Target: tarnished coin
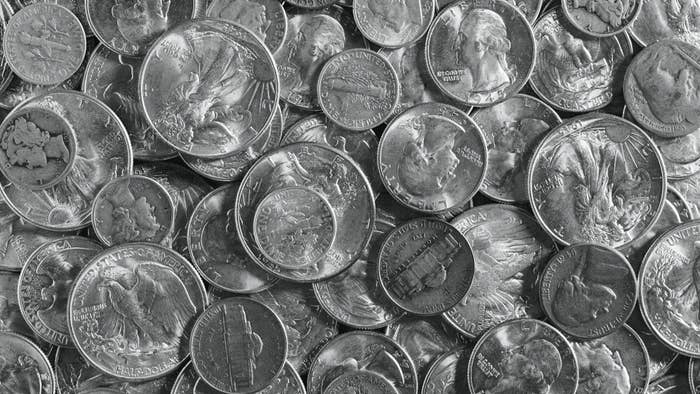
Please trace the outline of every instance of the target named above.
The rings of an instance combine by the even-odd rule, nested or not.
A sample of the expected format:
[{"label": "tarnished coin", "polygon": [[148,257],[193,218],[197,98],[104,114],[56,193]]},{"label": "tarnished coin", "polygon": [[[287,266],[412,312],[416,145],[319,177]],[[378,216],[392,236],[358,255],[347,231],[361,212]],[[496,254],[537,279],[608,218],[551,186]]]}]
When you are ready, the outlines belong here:
[{"label": "tarnished coin", "polygon": [[694,80],[700,77],[700,69],[696,66],[700,60],[700,49],[690,44],[677,40],[666,40],[651,45],[640,52],[633,60],[625,73],[624,88],[624,97],[630,114],[647,130],[660,136],[669,138],[687,135],[700,129],[700,104],[697,87]]},{"label": "tarnished coin", "polygon": [[234,212],[235,198],[238,191],[239,183],[233,183],[219,188],[206,195],[197,205],[192,214],[187,229],[187,239],[189,252],[193,263],[205,280],[220,290],[238,293],[251,293],[263,290],[276,282],[276,278],[259,268],[246,253],[239,241],[235,223]]},{"label": "tarnished coin", "polygon": [[282,281],[269,289],[252,295],[252,298],[266,305],[276,313],[284,325],[288,341],[287,359],[296,370],[302,374],[307,372],[314,356],[322,346],[338,334],[337,323],[323,311],[315,297],[310,285],[304,284],[294,284]]},{"label": "tarnished coin", "polygon": [[700,42],[700,21],[695,17],[695,8],[678,8],[679,4],[669,0],[642,0],[641,9],[640,13],[633,21],[628,30],[631,36],[642,46],[646,46],[658,41],[666,39],[678,39],[692,43],[696,43]]},{"label": "tarnished coin", "polygon": [[[369,183],[357,164],[344,154],[332,148],[314,143],[296,143],[279,149],[260,158],[249,171],[241,184],[236,200],[235,216],[237,228],[242,244],[253,260],[266,270],[281,278],[297,282],[314,282],[329,278],[343,271],[358,259],[370,240],[375,218],[374,197]],[[264,256],[254,241],[253,220],[258,203],[271,191],[288,186],[301,186],[310,188],[324,196],[329,202],[336,216],[336,237],[330,250],[317,263],[298,269],[289,269],[274,263]]]},{"label": "tarnished coin", "polygon": [[468,367],[468,362],[472,347],[460,348],[445,353],[434,361],[428,372],[422,385],[421,394],[459,394],[468,386],[466,373],[464,374]]},{"label": "tarnished coin", "polygon": [[534,34],[537,45],[537,55],[536,64],[530,80],[530,85],[540,98],[557,109],[572,112],[586,112],[604,107],[612,102],[614,94],[622,90],[625,67],[633,52],[632,42],[626,32],[612,37],[591,37],[577,32],[566,20],[561,9],[557,7],[546,12],[534,26]]},{"label": "tarnished coin", "polygon": [[44,85],[51,85],[60,83],[66,80],[78,70],[86,54],[86,35],[77,17],[67,9],[57,4],[45,3],[36,3],[20,10],[10,18],[2,41],[5,58],[13,72],[21,78],[29,82]]},{"label": "tarnished coin", "polygon": [[695,306],[700,298],[696,285],[698,269],[695,264],[700,256],[700,244],[697,240],[700,233],[700,221],[695,220],[675,227],[662,235],[651,246],[644,259],[639,275],[640,290],[639,295],[642,314],[649,328],[665,345],[677,352],[692,357],[700,357],[700,317]]},{"label": "tarnished coin", "polygon": [[648,353],[649,359],[649,381],[653,381],[664,375],[670,368],[679,355],[671,349],[667,347],[660,341],[657,338],[648,327],[644,321],[641,313],[639,304],[634,310],[627,323],[640,337]]},{"label": "tarnished coin", "polygon": [[406,311],[418,315],[437,315],[455,306],[467,293],[470,287],[475,268],[472,250],[466,239],[456,228],[441,220],[430,218],[418,218],[410,221],[398,227],[389,234],[383,243],[378,258],[379,279],[382,287],[393,302]]},{"label": "tarnished coin", "polygon": [[350,372],[340,376],[330,383],[323,392],[325,394],[343,394],[353,392],[380,394],[398,394],[399,392],[389,380],[375,372],[359,370],[358,371]]},{"label": "tarnished coin", "polygon": [[553,127],[561,123],[559,115],[549,106],[536,98],[523,94],[519,94],[496,105],[476,111],[472,117],[483,133],[488,147],[488,162],[486,174],[481,190],[487,196],[498,201],[507,202],[527,202],[527,171],[530,158],[535,147],[542,137]]},{"label": "tarnished coin", "polygon": [[220,158],[244,149],[260,137],[271,123],[279,95],[279,81],[274,61],[269,51],[259,39],[249,31],[239,26],[222,20],[208,19],[199,19],[194,21],[186,22],[169,31],[156,41],[143,62],[139,82],[139,94],[143,109],[150,124],[167,143],[182,153],[208,158]]},{"label": "tarnished coin", "polygon": [[443,316],[462,333],[470,337],[476,337],[492,327],[504,321],[517,318],[540,318],[543,314],[539,301],[538,285],[537,281],[548,260],[556,250],[556,244],[539,226],[533,217],[523,209],[501,204],[488,204],[471,209],[453,219],[451,224],[464,235],[473,251],[475,264],[474,278],[468,293],[457,305],[446,312]]},{"label": "tarnished coin", "polygon": [[573,394],[577,392],[578,374],[576,358],[571,345],[561,333],[549,325],[541,321],[532,319],[518,319],[505,322],[485,333],[477,343],[471,354],[467,371],[469,388],[474,393],[480,394],[493,393],[508,393],[521,392],[523,387],[533,387],[534,392],[565,394]]},{"label": "tarnished coin", "polygon": [[[200,378],[190,362],[181,370],[169,394],[221,394],[221,392],[210,387]],[[289,362],[286,362],[282,371],[278,377],[274,379],[272,384],[266,388],[256,392],[256,394],[306,394],[304,383]]]},{"label": "tarnished coin", "polygon": [[618,3],[612,6],[600,3],[595,0],[565,0],[561,2],[564,14],[571,23],[574,26],[585,34],[596,37],[607,37],[615,35],[624,31],[631,25],[641,11],[641,4],[643,0],[634,0]]},{"label": "tarnished coin", "polygon": [[384,335],[369,331],[354,331],[340,335],[324,346],[318,353],[310,369],[307,379],[307,389],[309,394],[322,394],[337,379],[346,374],[359,371],[370,372],[374,373],[389,381],[394,389],[401,394],[417,394],[419,389],[415,367],[409,356],[403,348],[393,340]]},{"label": "tarnished coin", "polygon": [[488,158],[486,142],[480,129],[465,113],[449,105],[438,103],[426,103],[417,105],[398,116],[387,126],[380,141],[377,161],[382,181],[391,195],[398,201],[412,209],[431,214],[442,212],[467,203],[479,189],[486,172],[486,165]]},{"label": "tarnished coin", "polygon": [[71,338],[76,347],[89,362],[103,372],[120,379],[130,381],[142,381],[164,376],[177,369],[189,354],[188,340],[194,319],[204,310],[207,301],[204,285],[200,277],[188,261],[170,249],[153,244],[141,243],[131,243],[113,247],[94,257],[76,278],[68,302],[68,321]]},{"label": "tarnished coin", "polygon": [[21,273],[17,288],[19,305],[23,316],[37,336],[49,343],[59,346],[72,346],[69,334],[67,315],[67,303],[70,290],[76,276],[92,257],[102,251],[102,245],[89,239],[81,237],[66,237],[61,239],[43,244],[28,259]]},{"label": "tarnished coin", "polygon": [[214,389],[228,393],[247,393],[256,392],[269,386],[282,371],[287,353],[287,337],[282,323],[279,318],[271,309],[256,301],[241,297],[225,298],[206,309],[197,320],[192,330],[190,345],[193,365],[198,375]]},{"label": "tarnished coin", "polygon": [[540,287],[540,301],[542,307],[553,323],[565,333],[580,339],[594,339],[610,334],[625,323],[633,311],[637,298],[637,283],[633,268],[620,252],[601,245],[591,244],[577,244],[565,248],[552,258],[541,274]]},{"label": "tarnished coin", "polygon": [[528,179],[528,193],[534,214],[545,230],[556,240],[565,245],[584,242],[594,242],[618,248],[628,245],[651,228],[662,212],[666,195],[666,182],[665,171],[659,151],[653,142],[645,133],[632,123],[616,116],[599,113],[592,113],[569,119],[546,135],[535,151],[530,163]]},{"label": "tarnished coin", "polygon": [[34,108],[30,106],[13,112],[11,116],[7,116],[0,126],[0,170],[5,178],[18,187],[36,190],[47,189],[66,179],[72,169],[76,159],[77,149],[77,141],[76,134],[71,124],[69,124],[63,113],[42,108]]},{"label": "tarnished coin", "polygon": [[688,368],[689,384],[691,388],[693,394],[697,394],[700,390],[700,363],[697,359],[691,358],[689,362]]},{"label": "tarnished coin", "polygon": [[168,159],[174,157],[177,151],[167,144],[163,140],[148,123],[141,110],[138,95],[138,79],[143,59],[119,55],[103,45],[99,45],[92,54],[86,67],[82,83],[82,91],[86,94],[102,101],[110,107],[120,118],[128,131],[135,159],[151,161]]},{"label": "tarnished coin", "polygon": [[20,274],[15,272],[0,271],[0,332],[9,331],[20,334],[29,338],[33,338],[36,336],[24,318],[22,314],[18,299],[18,286]]},{"label": "tarnished coin", "polygon": [[202,0],[115,0],[111,1],[99,0],[85,0],[86,12],[89,24],[96,37],[111,50],[119,54],[129,56],[144,56],[156,38],[179,23],[198,16],[202,14],[204,5]]},{"label": "tarnished coin", "polygon": [[249,29],[269,48],[272,53],[276,52],[282,45],[287,31],[287,16],[281,2],[274,0],[209,0],[206,12],[206,17],[221,19],[238,24]]},{"label": "tarnished coin", "polygon": [[507,0],[460,0],[451,3],[438,14],[428,33],[426,41],[426,54],[428,70],[439,88],[449,97],[473,106],[488,106],[504,100],[512,96],[522,89],[532,72],[535,62],[535,41],[531,27],[523,14]]},{"label": "tarnished coin", "polygon": [[30,108],[43,108],[61,114],[74,129],[77,139],[77,152],[74,163],[65,180],[47,189],[39,191],[30,191],[12,184],[7,178],[0,178],[1,190],[8,205],[16,214],[28,222],[42,228],[57,231],[69,231],[81,228],[89,225],[92,202],[99,189],[109,181],[119,176],[130,174],[132,169],[132,153],[127,133],[118,117],[102,102],[78,92],[68,91],[56,91],[29,101],[12,111],[6,119],[12,118],[13,114]]},{"label": "tarnished coin", "polygon": [[53,394],[57,392],[56,378],[48,360],[39,347],[24,337],[11,332],[0,332],[0,354],[2,354],[4,375],[0,381],[4,392],[11,393]]},{"label": "tarnished coin", "polygon": [[674,374],[672,375],[666,375],[651,383],[645,394],[686,394],[690,392],[690,388],[688,384],[688,379],[686,375]]},{"label": "tarnished coin", "polygon": [[327,199],[319,193],[305,187],[292,186],[273,190],[261,200],[256,209],[253,221],[253,232],[255,241],[261,253],[274,264],[287,269],[299,269],[315,264],[330,250],[335,239],[337,225],[334,212]]},{"label": "tarnished coin", "polygon": [[421,38],[427,31],[433,19],[435,8],[434,0],[402,0],[393,2],[382,0],[355,0],[353,4],[353,12],[355,21],[362,34],[370,41],[382,47],[389,48],[399,48],[415,42]]}]

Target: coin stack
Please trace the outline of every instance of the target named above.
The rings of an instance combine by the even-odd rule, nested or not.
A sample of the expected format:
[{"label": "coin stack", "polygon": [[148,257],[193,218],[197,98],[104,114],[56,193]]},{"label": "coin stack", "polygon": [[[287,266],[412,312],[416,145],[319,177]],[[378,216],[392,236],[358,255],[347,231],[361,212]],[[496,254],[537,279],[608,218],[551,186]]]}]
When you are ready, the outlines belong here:
[{"label": "coin stack", "polygon": [[206,393],[367,394],[469,393],[478,394],[697,394],[700,389],[700,286],[700,4],[685,0],[201,0],[0,0],[2,46],[0,81],[0,393],[57,394],[202,394]]}]

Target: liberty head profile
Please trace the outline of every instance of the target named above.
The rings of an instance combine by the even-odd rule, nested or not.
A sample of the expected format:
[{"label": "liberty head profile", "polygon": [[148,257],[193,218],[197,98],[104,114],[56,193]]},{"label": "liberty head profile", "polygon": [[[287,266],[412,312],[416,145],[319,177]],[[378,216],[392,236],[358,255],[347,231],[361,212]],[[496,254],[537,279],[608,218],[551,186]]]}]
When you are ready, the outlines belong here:
[{"label": "liberty head profile", "polygon": [[210,3],[206,13],[208,17],[217,18],[237,23],[249,29],[264,41],[266,37],[267,30],[272,23],[267,17],[267,9],[264,5],[252,0],[215,0]]},{"label": "liberty head profile", "polygon": [[629,373],[618,351],[612,352],[607,345],[601,342],[572,342],[572,346],[574,350],[578,363],[579,371],[579,386],[577,392],[584,394],[590,393],[603,394],[625,394],[631,392],[631,385]]},{"label": "liberty head profile", "polygon": [[505,350],[505,354],[499,364],[500,377],[493,387],[484,392],[488,394],[509,394],[516,393],[549,394],[551,385],[555,382],[561,372],[562,366],[562,358],[555,345],[544,339],[531,339],[522,345],[511,348]]},{"label": "liberty head profile", "polygon": [[406,30],[411,23],[419,25],[423,25],[423,16],[421,11],[422,7],[422,0],[368,0],[367,5],[381,25],[397,34]]},{"label": "liberty head profile", "polygon": [[136,45],[143,45],[151,42],[168,28],[168,12],[170,8],[171,0],[115,0],[115,4],[111,9],[111,14],[116,21],[119,32],[126,40]]}]

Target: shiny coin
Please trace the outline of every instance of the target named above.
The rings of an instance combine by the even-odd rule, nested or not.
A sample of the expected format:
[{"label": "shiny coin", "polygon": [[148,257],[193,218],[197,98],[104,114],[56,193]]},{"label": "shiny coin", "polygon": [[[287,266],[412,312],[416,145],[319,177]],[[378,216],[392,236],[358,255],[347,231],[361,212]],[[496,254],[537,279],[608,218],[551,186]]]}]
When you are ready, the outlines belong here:
[{"label": "shiny coin", "polygon": [[[221,392],[210,387],[200,378],[191,363],[188,363],[181,371],[172,388],[171,394],[221,394]],[[266,388],[255,393],[257,394],[306,394],[304,384],[298,374],[290,364],[286,362],[280,375],[274,379],[272,384]]]},{"label": "shiny coin", "polygon": [[474,273],[474,257],[470,246],[464,237],[458,230],[447,223],[434,218],[422,218],[410,221],[398,227],[389,234],[382,245],[378,260],[379,278],[382,287],[393,302],[406,311],[419,315],[437,315],[455,306],[467,293],[470,287]]},{"label": "shiny coin", "polygon": [[313,9],[325,8],[334,4],[339,0],[289,0],[288,2],[292,5],[302,8]]},{"label": "shiny coin", "polygon": [[48,360],[40,348],[26,338],[12,332],[0,332],[0,352],[4,361],[3,368],[5,374],[2,379],[2,388],[7,393],[21,393],[54,394],[57,390],[56,378]]},{"label": "shiny coin", "polygon": [[535,67],[530,80],[530,85],[538,96],[556,109],[573,112],[586,112],[601,108],[609,104],[613,99],[613,95],[621,90],[626,65],[633,52],[632,44],[628,35],[624,33],[611,37],[595,38],[580,33],[570,26],[559,7],[545,13],[534,26],[534,34],[537,45],[537,58]]},{"label": "shiny coin", "polygon": [[300,269],[314,264],[330,250],[336,235],[336,221],[334,212],[327,199],[319,193],[304,187],[286,187],[273,191],[262,199],[256,209],[253,221],[253,231],[255,241],[260,251],[274,264],[289,269]]},{"label": "shiny coin", "polygon": [[688,383],[688,379],[686,375],[674,374],[672,375],[666,375],[651,383],[645,394],[686,394],[691,392]]},{"label": "shiny coin", "polygon": [[11,331],[29,338],[33,338],[36,336],[21,313],[21,309],[19,305],[18,294],[19,273],[4,271],[0,271],[0,311],[3,311],[0,315],[0,331]]},{"label": "shiny coin", "polygon": [[697,394],[700,390],[700,362],[698,362],[698,359],[691,358],[689,362],[688,368],[689,384],[691,388],[693,394]]},{"label": "shiny coin", "polygon": [[384,377],[374,372],[360,370],[347,373],[339,377],[329,384],[323,393],[326,394],[340,394],[352,392],[366,392],[376,394],[399,394],[398,390],[394,387],[392,383]]},{"label": "shiny coin", "polygon": [[190,343],[192,358],[192,364],[200,377],[214,389],[228,393],[245,393],[256,392],[270,385],[283,369],[287,352],[287,339],[282,322],[274,312],[259,302],[244,298],[235,297],[224,299],[207,308],[197,320],[193,328]]},{"label": "shiny coin", "polygon": [[579,30],[588,35],[596,37],[608,37],[625,31],[635,19],[640,12],[642,0],[634,0],[623,3],[619,3],[613,7],[607,7],[593,0],[565,0],[561,2],[563,11],[569,21]]},{"label": "shiny coin", "polygon": [[355,0],[353,4],[353,11],[356,24],[366,38],[381,47],[392,48],[403,47],[420,39],[426,32],[433,18],[435,5],[433,0],[403,0],[394,2],[379,0]]},{"label": "shiny coin", "polygon": [[22,270],[18,285],[18,299],[22,314],[32,329],[42,340],[58,346],[72,346],[69,334],[67,315],[67,302],[70,290],[76,276],[92,257],[102,251],[102,245],[89,239],[81,237],[67,237],[51,242],[45,243],[30,256]]},{"label": "shiny coin", "polygon": [[486,175],[481,190],[487,196],[498,201],[507,202],[527,202],[527,170],[530,158],[534,149],[545,133],[555,126],[561,123],[559,115],[548,105],[533,97],[521,93],[494,106],[478,110],[471,116],[482,131],[486,139],[488,150],[488,162]]},{"label": "shiny coin", "polygon": [[[503,323],[487,332],[476,344],[469,361],[468,370],[468,382],[470,390],[475,393],[508,393],[519,392],[522,387],[533,387],[541,393],[573,394],[577,392],[577,383],[578,379],[577,362],[571,345],[562,334],[546,323],[531,319],[518,319]],[[533,376],[539,377],[533,383]]]},{"label": "shiny coin", "polygon": [[93,228],[97,236],[105,245],[110,246],[130,242],[144,242],[161,243],[167,240],[172,234],[175,217],[175,211],[174,204],[167,190],[154,179],[138,175],[132,175],[114,179],[104,186],[93,200],[92,215]]},{"label": "shiny coin", "polygon": [[524,16],[515,6],[504,0],[460,0],[452,3],[441,11],[429,30],[426,41],[426,53],[428,70],[439,88],[449,97],[473,106],[488,106],[502,101],[518,92],[524,85],[532,72],[535,61],[535,42],[531,28]]},{"label": "shiny coin", "polygon": [[642,0],[641,9],[640,13],[633,21],[628,30],[631,36],[642,46],[646,46],[658,41],[666,39],[679,39],[687,42],[694,43],[700,42],[700,22],[692,16],[694,11],[687,9],[689,13],[679,12],[673,1],[665,0]]},{"label": "shiny coin", "polygon": [[209,0],[206,12],[207,17],[226,20],[226,21],[238,24],[252,31],[273,53],[281,47],[287,31],[287,16],[281,2],[274,0]]},{"label": "shiny coin", "polygon": [[507,205],[497,204],[488,204],[471,209],[453,219],[451,224],[463,234],[469,243],[474,254],[475,265],[474,278],[468,293],[457,305],[446,312],[443,316],[462,333],[470,337],[476,337],[490,328],[507,320],[518,318],[540,318],[544,314],[540,306],[537,280],[548,260],[556,250],[556,245],[539,226],[533,217],[522,209]]},{"label": "shiny coin", "polygon": [[595,244],[577,244],[566,248],[553,257],[542,273],[540,287],[540,299],[543,309],[556,326],[566,333],[580,339],[593,339],[608,335],[623,325],[632,313],[637,297],[637,288],[636,277],[632,267],[622,254],[615,250]]},{"label": "shiny coin", "polygon": [[239,241],[235,223],[234,212],[235,198],[238,191],[239,184],[235,183],[224,186],[213,191],[206,196],[198,203],[191,216],[187,230],[187,238],[189,252],[193,263],[205,280],[220,290],[238,293],[251,293],[263,290],[276,282],[276,278],[259,268],[246,253]]},{"label": "shiny coin", "polygon": [[641,313],[639,304],[634,310],[627,323],[640,337],[649,355],[649,381],[653,381],[659,378],[669,370],[679,355],[661,342],[657,338],[648,327],[644,321]]},{"label": "shiny coin", "polygon": [[628,245],[651,228],[661,213],[666,193],[665,170],[658,150],[651,139],[635,125],[621,118],[612,115],[592,113],[569,119],[546,136],[535,151],[530,163],[528,181],[528,192],[534,214],[545,230],[556,240],[565,245],[584,242],[592,242],[619,248]]},{"label": "shiny coin", "polygon": [[690,208],[690,216],[694,219],[700,219],[700,172],[690,177],[678,180],[669,180],[669,185],[673,187],[685,200]]},{"label": "shiny coin", "polygon": [[[16,79],[21,80],[15,76],[10,67],[4,53],[0,52],[0,92],[4,92],[10,85],[12,81]],[[4,40],[4,35],[6,31],[6,18],[2,17],[4,18],[0,18],[0,40]],[[2,104],[2,99],[1,99],[4,94],[0,94],[0,104]]]},{"label": "shiny coin", "polygon": [[421,394],[459,394],[463,389],[467,387],[467,382],[466,375],[462,372],[467,370],[469,357],[472,347],[455,349],[449,352],[443,353],[432,365],[426,376],[421,390]]},{"label": "shiny coin", "polygon": [[86,50],[86,39],[85,32],[76,16],[68,10],[60,5],[48,3],[37,3],[20,10],[10,18],[3,39],[3,51],[6,59],[13,72],[21,78],[29,82],[44,85],[58,84],[67,79],[78,70],[85,56]]},{"label": "shiny coin", "polygon": [[122,380],[133,381],[154,379],[166,375],[178,368],[189,354],[188,340],[192,325],[197,315],[203,311],[207,301],[204,286],[199,276],[189,262],[172,250],[154,244],[140,243],[130,243],[111,248],[93,258],[76,278],[68,302],[68,321],[71,338],[79,351],[90,363],[101,371]]},{"label": "shiny coin", "polygon": [[690,44],[677,40],[670,40],[656,43],[646,48],[635,57],[626,72],[624,83],[624,98],[631,115],[646,129],[662,137],[676,137],[689,134],[700,128],[700,104],[697,97],[697,88],[694,84],[694,79],[700,76],[700,71],[696,66],[700,58],[700,49]]},{"label": "shiny coin", "polygon": [[412,209],[426,213],[439,213],[467,203],[478,190],[486,173],[487,149],[484,137],[478,126],[463,112],[449,105],[437,103],[428,103],[415,106],[395,118],[387,127],[380,141],[377,161],[382,181],[391,195],[398,201]]},{"label": "shiny coin", "polygon": [[271,123],[279,95],[279,82],[272,55],[262,42],[249,31],[237,25],[220,20],[200,19],[179,25],[157,40],[143,62],[139,83],[139,92],[144,112],[150,124],[167,143],[182,153],[209,158],[223,157],[245,148],[255,141]]},{"label": "shiny coin", "polygon": [[337,379],[346,374],[359,371],[370,372],[374,373],[389,381],[392,387],[402,394],[418,394],[418,386],[416,372],[413,364],[407,353],[394,341],[384,335],[369,331],[354,331],[338,336],[320,350],[310,369],[307,379],[308,394],[322,394]]},{"label": "shiny coin", "polygon": [[[43,85],[33,84],[25,81],[11,73],[11,80],[8,85],[0,94],[0,107],[9,111],[23,102],[48,93],[61,90],[71,90],[75,89],[80,85],[80,81],[83,76],[82,70],[79,70],[65,81],[59,84],[49,85]],[[87,48],[90,49],[90,44]]]},{"label": "shiny coin", "polygon": [[88,36],[93,36],[88,25],[85,10],[85,2],[80,0],[14,0],[14,3],[20,7],[26,7],[38,3],[51,3],[61,5],[67,9],[77,17],[80,21],[85,31]]}]

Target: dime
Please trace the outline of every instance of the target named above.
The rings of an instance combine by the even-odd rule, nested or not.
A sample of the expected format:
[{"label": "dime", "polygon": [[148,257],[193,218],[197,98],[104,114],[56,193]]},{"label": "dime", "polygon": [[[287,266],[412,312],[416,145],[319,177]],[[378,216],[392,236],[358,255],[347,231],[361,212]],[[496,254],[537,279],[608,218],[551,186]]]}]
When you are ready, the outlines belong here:
[{"label": "dime", "polygon": [[434,361],[425,378],[421,391],[422,394],[457,394],[467,387],[467,382],[466,375],[462,372],[467,370],[469,357],[472,350],[471,346],[464,348],[458,348],[442,354],[439,358]]},{"label": "dime", "polygon": [[148,122],[167,143],[180,152],[206,158],[220,158],[244,149],[255,141],[271,123],[279,95],[279,81],[274,61],[269,51],[257,37],[242,27],[222,20],[200,19],[183,23],[169,31],[156,41],[143,62],[139,82],[139,96]]},{"label": "dime", "polygon": [[192,358],[192,364],[198,375],[212,388],[229,393],[245,393],[256,392],[270,385],[283,369],[287,352],[287,337],[279,317],[270,309],[261,303],[246,298],[236,297],[222,300],[207,308],[197,320],[193,328],[190,343]]},{"label": "dime", "polygon": [[290,4],[301,8],[316,9],[323,8],[334,5],[338,0],[288,0]]},{"label": "dime", "polygon": [[532,30],[524,15],[507,0],[459,0],[450,4],[439,13],[429,30],[426,41],[426,56],[429,73],[442,92],[453,99],[475,106],[488,106],[504,100],[520,91],[532,73],[535,62],[535,42]]},{"label": "dime", "polygon": [[688,384],[688,377],[678,374],[674,374],[672,375],[666,375],[651,383],[645,394],[685,394],[689,393],[691,389]]},{"label": "dime", "polygon": [[56,393],[56,378],[47,358],[39,347],[21,335],[10,332],[0,332],[0,351],[4,362],[3,369],[6,375],[2,378],[3,390],[8,393],[25,393],[52,394]]},{"label": "dime", "polygon": [[51,85],[60,83],[66,80],[78,70],[85,56],[86,50],[86,39],[85,32],[76,16],[67,9],[57,4],[45,3],[36,3],[20,10],[10,18],[2,41],[5,58],[13,72],[18,76],[28,82],[43,85]]},{"label": "dime", "polygon": [[72,346],[69,334],[66,308],[70,289],[76,276],[92,257],[102,251],[102,246],[96,242],[86,238],[77,236],[64,238],[43,244],[29,257],[22,270],[17,287],[19,304],[22,315],[32,329],[42,340],[58,346]]},{"label": "dime", "polygon": [[564,14],[574,27],[588,35],[596,37],[607,37],[615,35],[624,31],[631,25],[641,11],[641,4],[643,0],[634,0],[624,3],[620,3],[613,7],[608,7],[593,0],[565,0],[561,2]]},{"label": "dime", "polygon": [[13,184],[6,178],[0,176],[0,183],[6,203],[20,217],[35,226],[54,231],[71,231],[90,225],[90,211],[94,197],[102,186],[111,180],[119,176],[130,174],[132,169],[132,153],[127,133],[118,117],[104,103],[78,92],[68,91],[56,91],[33,99],[14,109],[7,117],[12,118],[15,113],[31,108],[47,109],[59,114],[66,119],[76,133],[77,141],[77,152],[74,163],[65,180],[47,189],[39,191],[30,191]]},{"label": "dime", "polygon": [[220,290],[238,293],[254,293],[265,289],[276,283],[276,278],[261,269],[252,262],[240,243],[235,225],[234,211],[235,199],[239,186],[238,182],[218,188],[207,195],[197,204],[192,214],[187,227],[187,237],[188,247],[192,262],[205,280]]},{"label": "dime", "polygon": [[688,369],[689,381],[689,385],[691,388],[693,394],[697,394],[700,390],[700,362],[696,359],[691,358],[689,362]]},{"label": "dime", "polygon": [[548,133],[534,152],[530,164],[528,178],[528,194],[535,216],[546,231],[556,240],[565,245],[584,242],[592,242],[619,248],[628,245],[651,228],[661,213],[666,194],[666,183],[665,172],[660,153],[651,139],[635,125],[619,117],[600,113],[593,113],[569,119]]},{"label": "dime", "polygon": [[[249,171],[241,184],[236,200],[235,216],[238,233],[244,247],[254,261],[267,271],[281,278],[297,282],[314,282],[329,278],[343,271],[356,261],[369,242],[375,218],[374,205],[374,197],[369,183],[357,164],[344,154],[327,146],[311,143],[298,143],[289,145],[267,154],[259,159]],[[329,202],[336,216],[336,237],[329,252],[316,263],[301,269],[289,269],[274,263],[264,256],[254,241],[253,219],[257,205],[270,191],[289,186],[301,186],[310,188],[324,196]]]},{"label": "dime", "polygon": [[642,46],[646,46],[658,41],[666,39],[678,39],[692,43],[696,43],[700,42],[700,22],[689,14],[681,13],[679,14],[674,3],[668,0],[642,0],[641,9],[640,13],[632,22],[628,30],[631,36]]},{"label": "dime", "polygon": [[580,33],[570,26],[559,7],[546,12],[534,26],[534,34],[537,45],[537,57],[530,81],[530,85],[537,95],[556,109],[573,112],[586,112],[604,107],[612,102],[614,94],[622,90],[625,67],[633,52],[631,40],[627,34],[623,33],[610,37],[591,37]]},{"label": "dime", "polygon": [[338,336],[324,346],[318,353],[310,369],[307,379],[307,389],[309,394],[321,394],[338,378],[348,373],[360,371],[375,373],[392,383],[392,387],[400,394],[418,394],[418,387],[416,370],[408,354],[393,340],[379,333],[368,331],[353,331]]},{"label": "dime", "polygon": [[485,139],[479,127],[463,112],[449,105],[438,103],[426,103],[417,105],[393,119],[384,132],[380,141],[377,161],[381,179],[389,192],[396,200],[410,208],[421,212],[433,214],[442,212],[467,203],[478,190],[485,176],[488,157]]},{"label": "dime", "polygon": [[468,367],[468,384],[471,391],[477,393],[517,392],[522,387],[530,387],[533,376],[538,376],[536,386],[542,393],[573,394],[577,392],[578,375],[577,362],[571,345],[564,336],[551,326],[541,321],[532,319],[517,319],[502,323],[485,333],[477,343],[471,354]]},{"label": "dime", "polygon": [[202,14],[204,3],[200,0],[85,0],[87,18],[91,29],[99,40],[111,50],[119,54],[129,56],[143,56],[152,45],[153,41],[179,23]]},{"label": "dime", "polygon": [[648,327],[644,321],[641,313],[639,304],[634,310],[627,322],[632,329],[639,335],[647,350],[649,358],[649,381],[653,381],[659,378],[669,370],[679,355],[675,352],[667,347],[661,342],[657,338]]},{"label": "dime", "polygon": [[281,47],[285,37],[287,29],[287,16],[281,2],[274,0],[209,0],[206,12],[207,17],[222,19],[232,23],[236,23],[248,29],[256,35],[269,49],[273,54]]},{"label": "dime", "polygon": [[472,284],[467,294],[458,304],[443,314],[444,318],[458,330],[469,337],[475,338],[490,328],[507,320],[518,318],[540,318],[543,314],[539,301],[539,294],[537,281],[548,260],[556,250],[556,244],[541,228],[530,214],[519,208],[501,204],[491,204],[480,206],[469,210],[452,220],[451,224],[465,236],[474,253],[475,269]]},{"label": "dime", "polygon": [[434,0],[425,0],[421,1],[403,0],[392,2],[380,0],[355,0],[353,4],[353,12],[355,21],[362,34],[369,40],[382,47],[391,48],[399,48],[415,42],[421,38],[427,31],[433,19],[435,6]]},{"label": "dime", "polygon": [[418,315],[437,315],[455,306],[467,293],[470,287],[474,273],[474,257],[470,246],[462,234],[455,228],[443,221],[431,218],[418,218],[410,221],[398,227],[389,234],[383,243],[379,254],[378,265],[380,283],[392,302],[408,312]]},{"label": "dime", "polygon": [[82,91],[86,94],[102,101],[110,107],[120,118],[128,131],[135,159],[144,160],[165,160],[175,156],[177,152],[162,140],[148,123],[141,110],[138,95],[138,79],[143,59],[118,55],[103,45],[99,45],[91,55],[85,71],[82,83]]},{"label": "dime", "polygon": [[287,359],[298,372],[303,374],[307,372],[314,357],[322,346],[338,334],[337,323],[327,315],[320,307],[309,284],[294,284],[282,281],[269,289],[252,295],[251,297],[267,306],[275,312],[284,325],[288,341]]},{"label": "dime", "polygon": [[561,118],[551,107],[536,98],[521,93],[491,107],[480,109],[471,116],[485,136],[488,149],[488,162],[486,174],[481,190],[486,195],[495,200],[503,202],[518,202],[523,203],[528,201],[527,188],[527,171],[529,160],[536,145],[551,128],[561,123]]},{"label": "dime", "polygon": [[22,335],[29,338],[35,338],[33,330],[29,327],[28,323],[23,317],[19,303],[18,296],[18,292],[19,274],[14,272],[0,271],[0,310],[3,312],[0,315],[0,332],[11,331]]},{"label": "dime", "polygon": [[71,338],[83,357],[102,372],[126,381],[142,381],[164,376],[175,370],[189,354],[188,341],[192,325],[197,315],[203,311],[207,302],[204,286],[200,277],[188,261],[170,249],[153,244],[143,243],[130,243],[111,248],[94,257],[76,278],[68,300],[68,322]]},{"label": "dime", "polygon": [[358,370],[359,371],[350,372],[340,376],[329,384],[324,391],[324,394],[342,394],[352,392],[364,392],[376,394],[399,394],[398,390],[394,387],[392,383],[384,377],[374,372]]},{"label": "dime", "polygon": [[625,73],[624,86],[624,98],[631,115],[646,129],[662,137],[670,138],[686,135],[696,131],[700,128],[700,105],[696,97],[697,89],[693,82],[696,77],[700,78],[700,71],[695,68],[700,58],[700,49],[690,44],[677,40],[666,40],[651,45],[640,52],[633,60]]},{"label": "dime", "polygon": [[60,5],[64,7],[74,14],[79,19],[87,36],[92,36],[92,32],[89,27],[87,20],[85,8],[85,1],[77,0],[13,0],[20,7],[26,7],[38,3],[51,3]]}]

